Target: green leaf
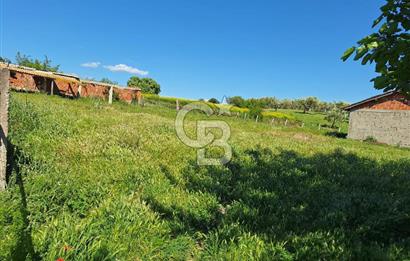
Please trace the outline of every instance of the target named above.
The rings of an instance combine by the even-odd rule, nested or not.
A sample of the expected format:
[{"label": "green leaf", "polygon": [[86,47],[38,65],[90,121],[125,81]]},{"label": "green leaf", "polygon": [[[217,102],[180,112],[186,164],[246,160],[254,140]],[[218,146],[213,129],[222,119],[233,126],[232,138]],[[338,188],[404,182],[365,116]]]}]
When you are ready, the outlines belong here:
[{"label": "green leaf", "polygon": [[375,42],[372,42],[368,44],[367,44],[366,48],[367,46],[367,50],[368,48],[369,50],[377,48],[379,45],[377,41],[373,41]]},{"label": "green leaf", "polygon": [[345,52],[341,58],[343,61],[346,61],[353,53],[356,49],[356,47],[352,47],[347,50]]},{"label": "green leaf", "polygon": [[388,25],[387,24],[383,24],[381,28],[380,27],[379,32],[383,34],[384,33],[388,30]]},{"label": "green leaf", "polygon": [[377,89],[382,89],[386,88],[387,84],[388,86],[387,78],[384,76],[379,76],[371,80],[374,82],[374,87]]},{"label": "green leaf", "polygon": [[374,28],[375,27],[383,20],[384,16],[385,15],[380,15],[373,23],[372,27]]},{"label": "green leaf", "polygon": [[355,62],[356,61],[363,57],[368,51],[368,49],[364,46],[359,46],[361,47],[357,48],[356,55],[354,58]]},{"label": "green leaf", "polygon": [[363,64],[361,65],[364,65],[368,63],[371,59],[373,55],[369,53],[369,54],[366,55],[363,59],[361,63]]}]

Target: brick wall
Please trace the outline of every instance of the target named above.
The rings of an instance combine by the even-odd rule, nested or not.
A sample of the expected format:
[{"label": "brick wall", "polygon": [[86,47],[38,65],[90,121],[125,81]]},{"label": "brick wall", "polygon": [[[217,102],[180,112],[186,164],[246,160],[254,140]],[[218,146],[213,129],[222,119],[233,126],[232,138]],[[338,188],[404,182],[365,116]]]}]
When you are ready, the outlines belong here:
[{"label": "brick wall", "polygon": [[[57,89],[59,94],[64,96],[75,97],[78,95],[79,83],[80,82],[68,81],[59,79],[55,79],[54,82],[54,89]],[[51,90],[51,82],[47,89],[50,88]]]},{"label": "brick wall", "polygon": [[84,97],[91,97],[107,99],[109,94],[109,86],[101,85],[99,85],[95,83],[82,83],[81,96]]},{"label": "brick wall", "polygon": [[356,107],[355,110],[363,109],[382,110],[410,110],[410,99],[407,98],[403,95],[397,93],[392,95],[375,100],[367,102]]},{"label": "brick wall", "polygon": [[387,100],[383,102],[376,104],[372,105],[370,108],[370,109],[377,110],[410,110],[410,100],[396,100],[392,99],[394,100]]},{"label": "brick wall", "polygon": [[138,100],[137,93],[135,89],[131,89],[129,88],[125,89],[115,88],[113,89],[114,95],[116,95],[119,99],[120,100],[125,101],[129,103],[130,103],[135,100]]},{"label": "brick wall", "polygon": [[14,88],[20,90],[22,90],[36,92],[40,91],[37,87],[35,82],[33,76],[29,74],[19,73],[21,72],[15,72],[11,71],[10,74],[9,84]]},{"label": "brick wall", "polygon": [[408,110],[394,111],[365,109],[367,110],[358,110],[350,113],[350,121],[348,138],[360,140],[364,140],[369,137],[375,138],[378,142],[405,147],[410,147],[410,111]]},{"label": "brick wall", "polygon": [[[108,100],[110,85],[96,82],[86,81],[81,81],[73,77],[61,76],[43,72],[36,73],[31,71],[23,71],[20,69],[10,69],[11,75],[10,73],[9,83],[12,89],[33,92],[45,92],[50,93],[53,85],[53,94],[71,97],[79,97],[80,84],[81,86],[81,97],[92,97],[106,99]],[[134,100],[140,101],[142,95],[141,90],[133,88],[125,88],[113,87],[114,94],[120,100],[130,103]]]}]

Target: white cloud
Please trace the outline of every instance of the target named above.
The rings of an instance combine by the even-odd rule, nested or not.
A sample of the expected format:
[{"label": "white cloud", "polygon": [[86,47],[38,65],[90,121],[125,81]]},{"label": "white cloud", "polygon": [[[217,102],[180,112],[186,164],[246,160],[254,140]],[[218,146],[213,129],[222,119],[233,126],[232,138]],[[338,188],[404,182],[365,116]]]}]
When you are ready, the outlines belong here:
[{"label": "white cloud", "polygon": [[99,62],[89,62],[81,64],[82,67],[95,68],[99,67],[101,63]]},{"label": "white cloud", "polygon": [[127,65],[125,64],[119,64],[115,65],[108,65],[103,67],[113,72],[126,72],[131,74],[135,74],[143,76],[148,75],[149,72],[148,71],[144,71]]}]

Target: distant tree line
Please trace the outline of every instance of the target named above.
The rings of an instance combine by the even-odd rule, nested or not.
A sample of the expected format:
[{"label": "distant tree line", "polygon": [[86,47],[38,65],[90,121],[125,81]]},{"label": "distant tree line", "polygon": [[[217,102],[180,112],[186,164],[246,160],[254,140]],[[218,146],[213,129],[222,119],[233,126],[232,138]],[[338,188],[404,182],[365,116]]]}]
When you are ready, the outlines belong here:
[{"label": "distant tree line", "polygon": [[276,110],[280,109],[284,109],[301,110],[305,113],[310,111],[321,112],[327,112],[335,109],[340,109],[349,104],[342,102],[327,102],[321,101],[315,97],[309,97],[301,99],[285,99],[281,100],[277,98],[273,97],[253,98],[245,99],[240,96],[228,97],[227,102],[232,105],[243,108],[252,108],[271,109]]},{"label": "distant tree line", "polygon": [[45,55],[44,59],[42,60],[38,59],[34,59],[29,56],[22,54],[19,52],[17,52],[16,57],[16,62],[18,65],[33,68],[38,70],[54,72],[58,72],[59,70],[60,65],[52,65],[52,61]]},{"label": "distant tree line", "polygon": [[[20,66],[23,66],[36,69],[38,70],[54,72],[58,72],[59,70],[60,65],[52,65],[52,61],[49,59],[47,55],[45,55],[43,61],[42,59],[32,58],[28,55],[21,54],[20,52],[17,52],[15,59],[15,63]],[[9,59],[5,57],[0,57],[0,62],[7,63],[11,63],[13,62]]]}]

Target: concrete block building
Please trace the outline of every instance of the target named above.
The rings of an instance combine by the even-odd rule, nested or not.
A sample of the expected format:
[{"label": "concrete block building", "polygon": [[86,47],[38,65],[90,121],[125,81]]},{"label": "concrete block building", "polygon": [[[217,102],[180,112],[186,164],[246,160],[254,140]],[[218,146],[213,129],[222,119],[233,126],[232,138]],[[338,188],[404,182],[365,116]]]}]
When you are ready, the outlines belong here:
[{"label": "concrete block building", "polygon": [[350,112],[349,131],[348,138],[360,140],[364,140],[368,138],[372,138],[382,143],[404,147],[410,147],[410,99],[396,91],[390,91],[353,104],[346,107],[344,109]]}]

